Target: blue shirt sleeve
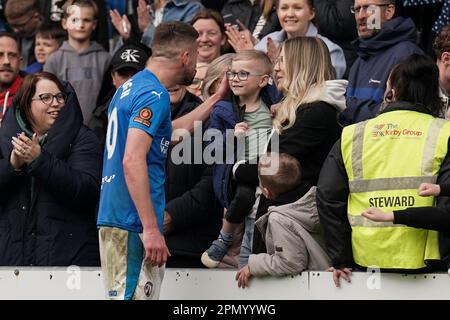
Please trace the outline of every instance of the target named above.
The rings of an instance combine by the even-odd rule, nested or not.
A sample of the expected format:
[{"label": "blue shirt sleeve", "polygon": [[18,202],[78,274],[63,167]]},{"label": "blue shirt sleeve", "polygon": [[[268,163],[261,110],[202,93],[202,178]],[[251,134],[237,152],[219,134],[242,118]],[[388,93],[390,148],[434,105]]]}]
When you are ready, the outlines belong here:
[{"label": "blue shirt sleeve", "polygon": [[143,91],[141,95],[136,95],[131,110],[131,115],[129,124],[129,128],[136,128],[144,131],[153,137],[155,136],[162,123],[170,114],[170,104],[169,95],[166,89],[162,88],[158,88],[155,90],[152,89]]}]

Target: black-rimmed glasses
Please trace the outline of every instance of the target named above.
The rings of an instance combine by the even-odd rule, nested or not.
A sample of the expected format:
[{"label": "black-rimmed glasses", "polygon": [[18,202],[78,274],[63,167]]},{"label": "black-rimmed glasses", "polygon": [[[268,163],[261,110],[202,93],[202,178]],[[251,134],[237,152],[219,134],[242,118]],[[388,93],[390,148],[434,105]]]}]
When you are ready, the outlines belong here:
[{"label": "black-rimmed glasses", "polygon": [[368,9],[372,7],[377,7],[388,6],[392,4],[390,3],[386,3],[388,4],[371,4],[360,6],[351,6],[350,9],[351,13],[354,14],[359,14],[361,10],[361,9],[365,12],[367,12]]},{"label": "black-rimmed glasses", "polygon": [[65,102],[66,100],[66,95],[63,93],[61,92],[54,95],[50,93],[45,93],[38,95],[38,98],[34,98],[31,100],[40,100],[45,104],[50,105],[53,103],[53,99],[56,98],[57,103],[61,104]]},{"label": "black-rimmed glasses", "polygon": [[232,80],[237,76],[239,80],[243,81],[247,80],[249,76],[262,76],[267,74],[262,74],[252,73],[245,71],[240,71],[236,72],[230,71],[228,71],[225,73],[227,80],[231,81]]}]

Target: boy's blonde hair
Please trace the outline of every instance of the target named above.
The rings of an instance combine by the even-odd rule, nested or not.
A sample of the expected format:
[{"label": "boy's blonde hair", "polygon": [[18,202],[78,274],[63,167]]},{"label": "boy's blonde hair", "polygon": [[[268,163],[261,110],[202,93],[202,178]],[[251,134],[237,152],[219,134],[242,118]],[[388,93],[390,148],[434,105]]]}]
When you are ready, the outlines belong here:
[{"label": "boy's blonde hair", "polygon": [[92,0],[67,0],[64,4],[62,8],[64,11],[63,19],[68,19],[68,17],[74,12],[69,12],[69,10],[68,10],[70,6],[75,6],[92,8],[94,15],[94,19],[97,20],[98,16],[98,7],[96,3]]},{"label": "boy's blonde hair", "polygon": [[272,64],[268,56],[263,52],[256,50],[247,50],[236,53],[232,60],[232,62],[239,61],[250,61],[255,62],[259,72],[263,74],[266,74],[270,76],[272,72]]}]

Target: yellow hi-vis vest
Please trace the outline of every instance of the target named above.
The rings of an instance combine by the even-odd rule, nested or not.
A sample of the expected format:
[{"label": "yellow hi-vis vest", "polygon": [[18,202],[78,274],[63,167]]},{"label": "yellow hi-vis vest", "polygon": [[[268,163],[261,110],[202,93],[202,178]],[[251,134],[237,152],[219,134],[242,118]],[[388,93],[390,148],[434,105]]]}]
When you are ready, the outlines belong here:
[{"label": "yellow hi-vis vest", "polygon": [[439,260],[438,232],[404,226],[391,223],[374,222],[360,215],[370,207],[377,207],[385,212],[413,207],[435,206],[435,197],[419,197],[417,191],[421,182],[435,183],[441,165],[447,153],[448,142],[450,135],[450,122],[417,112],[405,110],[385,112],[373,119],[344,128],[341,141],[341,147],[344,164],[349,180],[348,217],[352,230],[352,249],[355,262],[360,266],[393,269],[419,269],[425,267],[427,260]]}]

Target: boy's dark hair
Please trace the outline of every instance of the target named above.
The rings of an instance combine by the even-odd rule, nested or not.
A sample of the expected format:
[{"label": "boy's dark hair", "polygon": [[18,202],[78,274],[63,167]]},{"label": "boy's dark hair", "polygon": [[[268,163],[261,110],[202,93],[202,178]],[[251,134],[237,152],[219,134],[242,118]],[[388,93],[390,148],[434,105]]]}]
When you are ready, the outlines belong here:
[{"label": "boy's dark hair", "polygon": [[[284,153],[279,154],[274,152],[268,152],[260,157],[258,167],[259,179],[262,186],[266,188],[276,197],[277,197],[287,192],[292,190],[300,184],[302,172],[301,166],[298,160],[294,157],[288,154]],[[274,169],[278,163],[278,170]],[[268,172],[264,172],[266,168]],[[269,172],[275,170],[275,172]]]},{"label": "boy's dark hair", "polygon": [[152,47],[152,57],[164,57],[169,59],[173,59],[182,52],[187,51],[194,45],[199,34],[192,26],[186,23],[177,21],[168,22],[162,23],[156,28],[153,39],[151,49]]},{"label": "boy's dark hair", "polygon": [[435,54],[437,59],[441,58],[442,53],[446,52],[450,52],[450,24],[445,26],[444,26],[436,37],[433,44],[433,50]]},{"label": "boy's dark hair", "polygon": [[57,41],[60,47],[62,45],[63,41],[67,39],[67,34],[66,30],[63,29],[60,24],[56,23],[46,23],[48,24],[43,24],[37,29],[36,34],[45,39],[53,39]]},{"label": "boy's dark hair", "polygon": [[21,42],[19,36],[14,33],[6,31],[0,31],[0,38],[4,37],[8,37],[12,39],[16,42],[18,49],[19,54],[21,54]]},{"label": "boy's dark hair", "polygon": [[64,10],[63,19],[67,19],[72,12],[69,12],[68,9],[71,6],[88,7],[93,9],[94,15],[94,19],[97,20],[98,16],[98,7],[96,3],[92,0],[67,0],[64,4],[62,8]]}]

